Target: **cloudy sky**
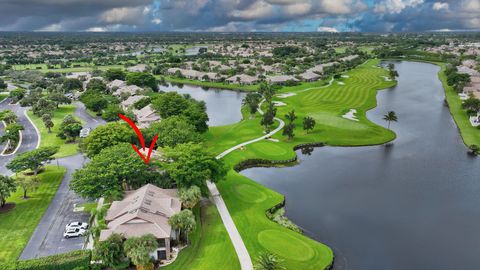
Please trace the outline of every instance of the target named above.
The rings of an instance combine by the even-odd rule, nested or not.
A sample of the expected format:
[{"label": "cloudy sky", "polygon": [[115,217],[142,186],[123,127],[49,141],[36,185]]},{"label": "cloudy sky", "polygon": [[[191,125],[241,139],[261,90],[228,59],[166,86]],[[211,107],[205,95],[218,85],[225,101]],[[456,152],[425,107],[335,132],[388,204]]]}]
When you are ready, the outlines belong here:
[{"label": "cloudy sky", "polygon": [[388,32],[414,31],[480,30],[480,0],[307,0],[0,0],[0,31],[178,31],[339,31]]}]

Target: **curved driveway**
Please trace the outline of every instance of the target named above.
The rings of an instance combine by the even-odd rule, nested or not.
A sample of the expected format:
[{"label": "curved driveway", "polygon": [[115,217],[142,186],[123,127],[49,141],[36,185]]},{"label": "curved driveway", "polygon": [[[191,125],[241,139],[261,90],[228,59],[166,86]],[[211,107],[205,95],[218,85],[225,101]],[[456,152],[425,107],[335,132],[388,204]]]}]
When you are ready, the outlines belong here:
[{"label": "curved driveway", "polygon": [[[22,131],[22,142],[16,154],[25,152],[30,151],[36,148],[39,143],[39,139],[34,126],[25,115],[27,108],[22,107],[18,104],[9,104],[11,100],[8,98],[0,102],[0,111],[8,109],[13,111],[17,115],[19,123],[25,127],[25,130]],[[10,155],[8,156],[0,156],[0,174],[5,175],[10,175],[13,173],[5,167],[8,162],[16,155]]]}]

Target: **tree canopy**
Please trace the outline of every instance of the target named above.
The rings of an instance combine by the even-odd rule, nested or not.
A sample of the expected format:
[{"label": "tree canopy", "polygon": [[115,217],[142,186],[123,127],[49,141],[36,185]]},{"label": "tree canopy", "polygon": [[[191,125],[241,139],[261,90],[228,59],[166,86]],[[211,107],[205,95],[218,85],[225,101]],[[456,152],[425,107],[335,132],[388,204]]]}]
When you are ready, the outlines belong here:
[{"label": "tree canopy", "polygon": [[126,78],[127,82],[127,84],[132,85],[136,85],[140,87],[149,87],[154,90],[157,90],[158,88],[157,82],[155,78],[152,74],[144,72],[132,72],[127,74]]},{"label": "tree canopy", "polygon": [[194,185],[199,187],[204,195],[208,195],[208,189],[206,183],[207,179],[213,182],[217,182],[223,179],[226,175],[228,170],[223,161],[217,159],[209,154],[201,144],[186,143],[188,144],[180,144],[173,148],[165,148],[165,154],[168,160],[172,160],[173,161],[165,165],[166,171],[174,181],[175,180],[179,188],[189,188]]},{"label": "tree canopy", "polygon": [[168,146],[173,147],[179,144],[191,142],[197,143],[201,140],[200,136],[196,131],[194,125],[190,123],[186,117],[182,116],[174,116],[163,120],[159,122],[154,123],[149,127],[147,132],[149,138],[153,138],[155,134],[159,134],[157,142],[157,146],[163,147]]},{"label": "tree canopy", "polygon": [[6,199],[10,196],[10,194],[16,191],[16,187],[14,179],[8,176],[0,175],[0,207],[4,207],[6,203]]},{"label": "tree canopy", "polygon": [[85,140],[83,144],[86,155],[91,158],[99,153],[102,149],[122,143],[129,142],[134,134],[131,128],[127,125],[122,123],[116,122],[112,122],[105,125],[100,126],[93,130]]},{"label": "tree canopy", "polygon": [[154,182],[156,177],[159,177],[159,174],[153,171],[151,167],[144,162],[133,150],[129,143],[119,143],[119,144],[106,148],[92,158],[92,160],[84,167],[75,171],[70,185],[73,190],[82,197],[95,199],[104,196],[110,198],[121,197],[125,188],[138,188],[147,183]]},{"label": "tree canopy", "polygon": [[193,99],[189,96],[183,96],[175,92],[168,92],[160,95],[152,101],[152,105],[154,109],[158,112],[160,116],[164,119],[174,116],[181,115],[185,116],[189,123],[195,126],[196,131],[200,132],[204,132],[208,130],[208,126],[207,123],[209,119],[206,110],[206,106],[204,102],[197,101]]},{"label": "tree canopy", "polygon": [[22,153],[18,155],[9,162],[6,166],[9,169],[14,172],[20,172],[29,169],[33,171],[36,176],[37,172],[44,163],[53,159],[53,155],[58,152],[58,147],[54,146],[49,146],[47,147],[43,147],[27,152]]}]

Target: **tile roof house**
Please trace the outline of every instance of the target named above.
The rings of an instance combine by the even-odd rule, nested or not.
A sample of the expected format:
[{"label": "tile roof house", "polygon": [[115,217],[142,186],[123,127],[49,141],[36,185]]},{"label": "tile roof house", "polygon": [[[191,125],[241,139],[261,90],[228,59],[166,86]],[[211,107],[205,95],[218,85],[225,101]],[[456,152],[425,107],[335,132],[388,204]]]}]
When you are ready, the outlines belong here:
[{"label": "tile roof house", "polygon": [[130,67],[129,67],[126,69],[130,72],[144,72],[148,70],[148,66],[144,64],[140,64]]},{"label": "tile roof house", "polygon": [[170,244],[171,239],[176,239],[175,231],[171,227],[168,222],[171,217],[181,211],[181,202],[177,194],[178,189],[162,189],[151,184],[147,184],[139,189],[126,192],[123,200],[119,201],[114,201],[111,205],[106,215],[105,220],[107,224],[107,229],[101,231],[99,240],[104,241],[114,233],[122,235],[124,238],[137,237],[149,234],[154,235],[157,239],[159,244],[158,248],[151,256],[157,260],[166,259],[170,258],[171,247]]},{"label": "tile roof house", "polygon": [[235,75],[226,79],[227,82],[239,84],[255,84],[258,80],[258,78],[253,76],[250,76],[245,74],[241,74],[239,75]]},{"label": "tile roof house", "polygon": [[116,79],[112,81],[107,84],[107,88],[110,90],[113,90],[115,87],[116,89],[127,86],[126,82],[122,80],[121,80]]},{"label": "tile roof house", "polygon": [[310,81],[308,82],[319,80],[321,76],[314,72],[310,70],[308,70],[303,73],[299,75],[304,81]]},{"label": "tile roof house", "polygon": [[117,89],[113,94],[113,95],[118,97],[122,95],[122,93],[126,93],[130,95],[130,96],[138,94],[139,92],[143,90],[143,89],[135,85],[127,85],[129,86],[124,86]]},{"label": "tile roof house", "polygon": [[134,95],[136,96],[131,96],[129,97],[125,100],[121,102],[121,107],[125,110],[126,110],[137,102],[144,98],[148,97],[147,96],[139,95]]},{"label": "tile roof house", "polygon": [[150,104],[145,107],[139,110],[133,110],[133,112],[135,116],[139,128],[146,128],[150,126],[153,123],[161,120],[161,117],[156,113],[151,104]]},{"label": "tile roof house", "polygon": [[267,76],[267,81],[270,83],[279,84],[283,84],[287,82],[288,81],[297,81],[299,80],[294,77],[289,75],[280,75],[276,76]]}]

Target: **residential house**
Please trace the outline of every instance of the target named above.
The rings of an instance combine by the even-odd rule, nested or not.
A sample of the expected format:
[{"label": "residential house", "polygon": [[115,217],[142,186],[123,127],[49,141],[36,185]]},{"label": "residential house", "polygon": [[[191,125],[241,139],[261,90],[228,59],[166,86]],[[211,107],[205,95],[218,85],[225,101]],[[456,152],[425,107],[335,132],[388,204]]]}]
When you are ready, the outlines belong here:
[{"label": "residential house", "polygon": [[181,211],[181,202],[179,198],[177,189],[164,189],[148,184],[137,190],[126,192],[123,200],[113,202],[108,211],[105,218],[107,229],[101,231],[99,240],[104,241],[111,235],[115,233],[121,235],[126,239],[133,237],[139,237],[144,235],[151,234],[155,236],[158,242],[158,246],[157,250],[149,255],[156,260],[164,260],[170,258],[171,248],[171,240],[176,239],[175,230],[172,229],[168,222],[171,217]]},{"label": "residential house", "polygon": [[131,96],[134,95],[138,94],[141,91],[143,91],[143,89],[135,85],[129,85],[117,89],[113,94],[115,96],[120,97],[123,93],[128,94]]},{"label": "residential house", "polygon": [[288,81],[297,81],[299,80],[294,77],[289,75],[279,75],[275,76],[267,76],[267,79],[266,79],[269,83],[278,84],[284,84]]},{"label": "residential house", "polygon": [[139,65],[132,66],[127,68],[128,71],[131,72],[144,72],[148,70],[148,66],[145,64],[137,64]]},{"label": "residential house", "polygon": [[244,85],[248,85],[255,84],[257,81],[258,83],[258,78],[253,76],[250,76],[245,74],[241,74],[239,75],[235,75],[226,79],[227,82]]},{"label": "residential house", "polygon": [[144,98],[146,98],[146,96],[140,95],[134,95],[129,97],[125,100],[121,102],[121,108],[122,106],[123,110],[127,110],[137,102],[143,99]]},{"label": "residential house", "polygon": [[150,104],[145,107],[139,110],[133,110],[135,117],[139,127],[142,128],[146,128],[150,126],[153,123],[161,120],[161,117],[156,113],[151,104]]},{"label": "residential house", "polygon": [[107,87],[110,91],[114,91],[112,90],[116,89],[127,86],[126,82],[122,80],[121,80],[116,79],[112,81],[107,84]]},{"label": "residential house", "polygon": [[309,82],[319,80],[321,76],[314,72],[310,70],[308,70],[303,73],[299,75],[304,81],[308,81]]}]

